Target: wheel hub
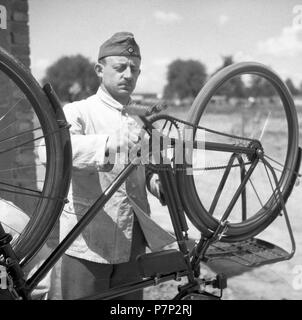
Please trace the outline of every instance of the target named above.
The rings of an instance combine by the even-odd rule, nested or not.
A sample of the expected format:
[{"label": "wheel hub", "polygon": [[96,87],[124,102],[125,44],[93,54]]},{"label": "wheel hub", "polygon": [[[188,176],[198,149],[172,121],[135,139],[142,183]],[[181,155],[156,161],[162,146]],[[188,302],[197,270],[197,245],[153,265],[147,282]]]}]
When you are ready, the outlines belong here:
[{"label": "wheel hub", "polygon": [[251,141],[248,145],[248,147],[254,150],[254,152],[250,154],[247,154],[247,157],[249,161],[253,161],[257,158],[262,158],[264,154],[264,151],[262,146],[260,142],[261,141],[255,140],[253,141]]}]

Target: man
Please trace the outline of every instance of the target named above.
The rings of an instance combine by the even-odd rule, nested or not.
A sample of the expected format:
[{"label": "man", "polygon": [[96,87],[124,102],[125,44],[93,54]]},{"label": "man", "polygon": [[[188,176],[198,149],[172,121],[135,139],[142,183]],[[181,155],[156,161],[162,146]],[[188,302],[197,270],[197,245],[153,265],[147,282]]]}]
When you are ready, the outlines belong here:
[{"label": "man", "polygon": [[[67,120],[72,125],[70,129],[73,153],[73,171],[71,187],[69,195],[69,202],[65,207],[60,222],[60,237],[64,238],[67,234],[100,195],[110,184],[125,165],[117,159],[120,152],[131,149],[139,140],[140,125],[134,118],[125,113],[124,107],[131,102],[130,96],[134,89],[140,73],[141,56],[139,47],[136,42],[132,33],[120,32],[115,34],[101,45],[95,70],[101,81],[100,86],[96,94],[84,100],[65,105],[64,110]],[[154,231],[154,240],[163,239],[162,243],[157,243],[155,247],[173,242],[174,239],[152,224],[148,217],[150,210],[147,199],[145,170],[144,166],[139,165],[88,226],[84,230],[67,251],[62,260],[62,299],[77,299],[87,296],[91,296],[132,281],[138,281],[140,278],[135,260],[138,255],[145,252],[146,245],[152,248],[152,240],[149,234],[144,229],[144,224],[149,222]],[[154,194],[160,197],[160,186],[156,176],[149,176],[147,188]],[[119,299],[143,299],[142,290],[119,297]],[[157,231],[161,236],[156,236]]]}]

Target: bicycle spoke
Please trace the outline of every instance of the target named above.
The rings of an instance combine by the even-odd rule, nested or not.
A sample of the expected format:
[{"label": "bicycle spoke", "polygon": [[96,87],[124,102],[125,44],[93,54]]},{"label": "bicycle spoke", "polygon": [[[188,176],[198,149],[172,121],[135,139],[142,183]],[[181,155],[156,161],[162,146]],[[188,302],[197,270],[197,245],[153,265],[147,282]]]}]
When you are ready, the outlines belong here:
[{"label": "bicycle spoke", "polygon": [[160,132],[163,133],[164,130],[168,122],[168,121],[167,119],[162,127]]},{"label": "bicycle spoke", "polygon": [[[282,170],[277,168],[273,166],[271,167],[276,171],[280,173],[282,173]],[[293,172],[299,176],[297,177],[301,177],[301,174],[300,174],[295,171]],[[289,170],[288,168],[287,170]]]},{"label": "bicycle spoke", "polygon": [[271,114],[271,112],[270,110],[265,121],[263,128],[262,128],[260,136],[258,140],[261,141],[265,132],[268,122],[269,119]]},{"label": "bicycle spoke", "polygon": [[31,150],[42,147],[46,147],[46,145],[44,144],[37,144],[32,147],[28,146],[30,147],[25,147],[21,149],[23,150]]},{"label": "bicycle spoke", "polygon": [[[18,211],[22,213],[24,212],[18,207],[11,202],[7,201],[6,200],[2,198],[1,201],[5,203],[9,206],[13,208],[13,209]],[[22,231],[21,229],[20,231],[16,229],[10,225],[9,225],[3,221],[1,219],[1,224],[7,226],[9,229],[13,230],[16,234],[20,235]]]},{"label": "bicycle spoke", "polygon": [[2,225],[3,225],[14,231],[16,234],[20,235],[22,231],[23,230],[19,231],[15,229],[15,228],[10,225],[9,225],[3,221],[0,221]]},{"label": "bicycle spoke", "polygon": [[18,120],[16,120],[4,128],[0,130],[0,134],[1,133],[12,126],[18,122]]},{"label": "bicycle spoke", "polygon": [[[301,175],[300,173],[293,170],[289,168],[284,166],[283,164],[276,160],[265,154],[264,153],[264,157],[265,157],[274,162],[280,166],[284,169],[288,171],[291,171],[299,177],[302,177],[302,173]],[[281,172],[283,172],[279,169],[277,169],[273,167],[276,171]]]},{"label": "bicycle spoke", "polygon": [[7,183],[1,182],[0,180],[0,185],[6,185],[4,186],[12,187],[18,189],[29,191],[37,193],[40,193],[40,191],[28,188],[27,188],[20,186]]},{"label": "bicycle spoke", "polygon": [[223,221],[227,220],[227,219],[236,203],[237,202],[239,197],[242,193],[242,191],[245,187],[247,182],[250,178],[259,161],[258,157],[257,159],[253,161],[244,178],[241,182],[234,195],[229,204],[222,217],[221,221]]},{"label": "bicycle spoke", "polygon": [[[27,225],[20,224],[20,230],[12,242],[13,250],[20,261],[26,258],[29,262],[46,240],[63,208],[68,189],[71,170],[69,134],[66,126],[64,115],[58,120],[53,108],[53,104],[50,97],[54,95],[50,87],[42,88],[28,71],[8,53],[0,47],[0,68],[1,86],[9,89],[5,97],[6,102],[0,110],[0,154],[1,158],[0,177],[0,186],[1,202],[6,198],[9,202],[13,200],[15,207],[6,205],[7,212],[12,214],[7,222],[5,212],[3,219],[8,225],[15,220],[14,213],[18,219],[19,210],[30,215]],[[43,151],[43,159],[39,159],[40,151]],[[63,158],[66,154],[68,159]]]},{"label": "bicycle spoke", "polygon": [[[229,242],[249,239],[264,230],[279,214],[279,208],[275,202],[277,197],[279,206],[280,199],[271,186],[275,187],[272,171],[278,175],[278,181],[282,181],[281,189],[286,196],[292,187],[291,182],[295,176],[294,170],[299,171],[294,167],[298,143],[298,130],[296,112],[291,98],[287,93],[282,80],[271,70],[262,65],[255,63],[242,63],[232,65],[217,73],[207,82],[195,99],[185,122],[181,116],[173,121],[185,124],[185,128],[192,128],[194,140],[198,140],[199,129],[207,133],[204,145],[205,163],[194,162],[188,166],[191,174],[176,172],[179,177],[179,192],[188,217],[196,228],[206,237],[212,237],[214,232],[222,228],[222,221],[228,221],[227,229],[223,231],[222,236]],[[242,81],[241,76],[246,74],[251,75],[250,84],[264,85],[266,80],[271,89],[271,97],[262,98],[258,91],[252,92],[250,101],[248,96],[233,100],[224,98],[217,98],[220,94],[224,85],[236,78]],[[221,164],[227,164],[229,159],[228,152],[237,153],[242,158],[241,173],[240,166],[235,161],[233,166],[240,167],[231,171],[220,196],[221,180],[224,172],[217,172],[217,170],[226,169],[225,165],[217,166]],[[257,168],[253,173],[254,161],[268,160],[268,176],[261,164],[257,164]],[[246,208],[248,213],[248,219],[244,219]],[[278,170],[271,168],[272,163]],[[193,145],[195,153],[196,148],[201,148]],[[271,156],[275,161],[271,161]]]},{"label": "bicycle spoke", "polygon": [[25,100],[24,96],[23,98],[22,98],[16,102],[16,104],[9,109],[4,115],[0,117],[0,121],[4,120],[9,113],[18,105],[20,101]]},{"label": "bicycle spoke", "polygon": [[265,154],[263,155],[272,161],[279,165],[283,168],[284,168],[284,165],[278,161],[269,156]]},{"label": "bicycle spoke", "polygon": [[1,201],[6,203],[8,205],[14,208],[15,209],[16,209],[21,212],[22,212],[22,210],[11,202],[6,200],[2,198]]},{"label": "bicycle spoke", "polygon": [[5,180],[10,181],[25,182],[45,182],[45,180],[33,179],[23,179],[19,178],[21,179],[17,178],[0,178],[1,181],[7,181]]},{"label": "bicycle spoke", "polygon": [[7,193],[11,193],[23,195],[33,197],[44,199],[54,200],[58,200],[65,201],[65,199],[59,197],[55,198],[48,196],[46,196],[42,195],[42,192],[38,191],[39,195],[37,194],[32,194],[19,191],[12,190],[0,188],[0,191],[7,192]]},{"label": "bicycle spoke", "polygon": [[41,167],[39,166],[46,167],[42,164],[39,164],[37,165],[22,166],[21,168],[21,166],[13,168],[3,169],[0,170],[0,173],[5,172],[16,171],[22,169],[26,169],[30,168]]},{"label": "bicycle spoke", "polygon": [[170,134],[173,124],[171,121],[170,124],[168,131],[168,136]]},{"label": "bicycle spoke", "polygon": [[[274,189],[269,173],[267,167],[265,163],[263,163],[265,169],[270,183],[271,188],[273,192],[273,195],[275,199],[275,200],[277,204],[278,199],[276,198],[276,194],[277,190],[278,189]],[[276,187],[277,188],[277,184]]]},{"label": "bicycle spoke", "polygon": [[34,141],[38,141],[37,140],[45,138],[45,137],[55,133],[59,132],[60,128],[59,130],[56,130],[51,133],[36,138],[25,142],[21,144],[4,150],[0,150],[0,154],[16,149],[23,146],[24,145],[28,144]]},{"label": "bicycle spoke", "polygon": [[25,131],[14,136],[9,137],[2,140],[0,140],[0,143],[10,140],[16,139],[17,138],[26,134],[31,133],[33,132],[41,129],[41,127],[37,127],[39,128],[35,128],[30,130]]},{"label": "bicycle spoke", "polygon": [[249,180],[249,181],[255,193],[257,198],[258,198],[259,204],[260,202],[261,207],[265,207],[264,206],[257,191],[256,190],[256,189],[252,181],[251,176]]}]

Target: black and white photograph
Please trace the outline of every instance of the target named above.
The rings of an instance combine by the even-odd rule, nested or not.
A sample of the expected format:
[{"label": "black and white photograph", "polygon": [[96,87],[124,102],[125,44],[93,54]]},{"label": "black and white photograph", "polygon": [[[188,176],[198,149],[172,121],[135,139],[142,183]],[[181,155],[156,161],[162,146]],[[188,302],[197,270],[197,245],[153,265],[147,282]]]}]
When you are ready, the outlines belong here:
[{"label": "black and white photograph", "polygon": [[0,300],[112,300],[103,313],[105,317],[148,317],[165,316],[186,318],[196,315],[204,302],[196,304],[195,300],[261,301],[266,300],[302,300],[302,191],[301,187],[302,61],[302,0],[213,0],[51,0],[0,0]]}]

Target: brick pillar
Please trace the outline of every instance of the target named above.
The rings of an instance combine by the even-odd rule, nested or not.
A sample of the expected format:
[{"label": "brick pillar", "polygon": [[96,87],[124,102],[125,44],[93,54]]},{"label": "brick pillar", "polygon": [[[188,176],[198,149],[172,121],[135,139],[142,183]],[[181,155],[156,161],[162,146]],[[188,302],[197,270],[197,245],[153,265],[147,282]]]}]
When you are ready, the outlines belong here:
[{"label": "brick pillar", "polygon": [[[30,49],[28,18],[28,4],[27,0],[0,0],[0,8],[5,8],[7,15],[7,29],[0,28],[0,45],[14,56],[28,68],[30,68]],[[10,137],[16,134],[33,128],[33,113],[27,101],[20,101],[20,91],[7,81],[7,79],[0,71],[0,117],[6,114],[8,115],[0,121],[0,141],[6,137]],[[36,173],[34,148],[33,143],[8,153],[0,154],[0,181],[13,184],[16,185],[36,189]],[[12,201],[30,215],[32,213],[35,202],[33,198],[6,192],[0,190],[0,197]],[[0,144],[0,151],[4,148],[19,144],[21,140],[14,139],[8,144]],[[31,140],[34,134],[31,133],[26,135],[26,139]],[[25,170],[19,168],[25,166],[29,168]],[[11,107],[17,104],[16,108]],[[0,185],[0,189],[4,187]],[[22,137],[23,142],[25,137]]]}]

